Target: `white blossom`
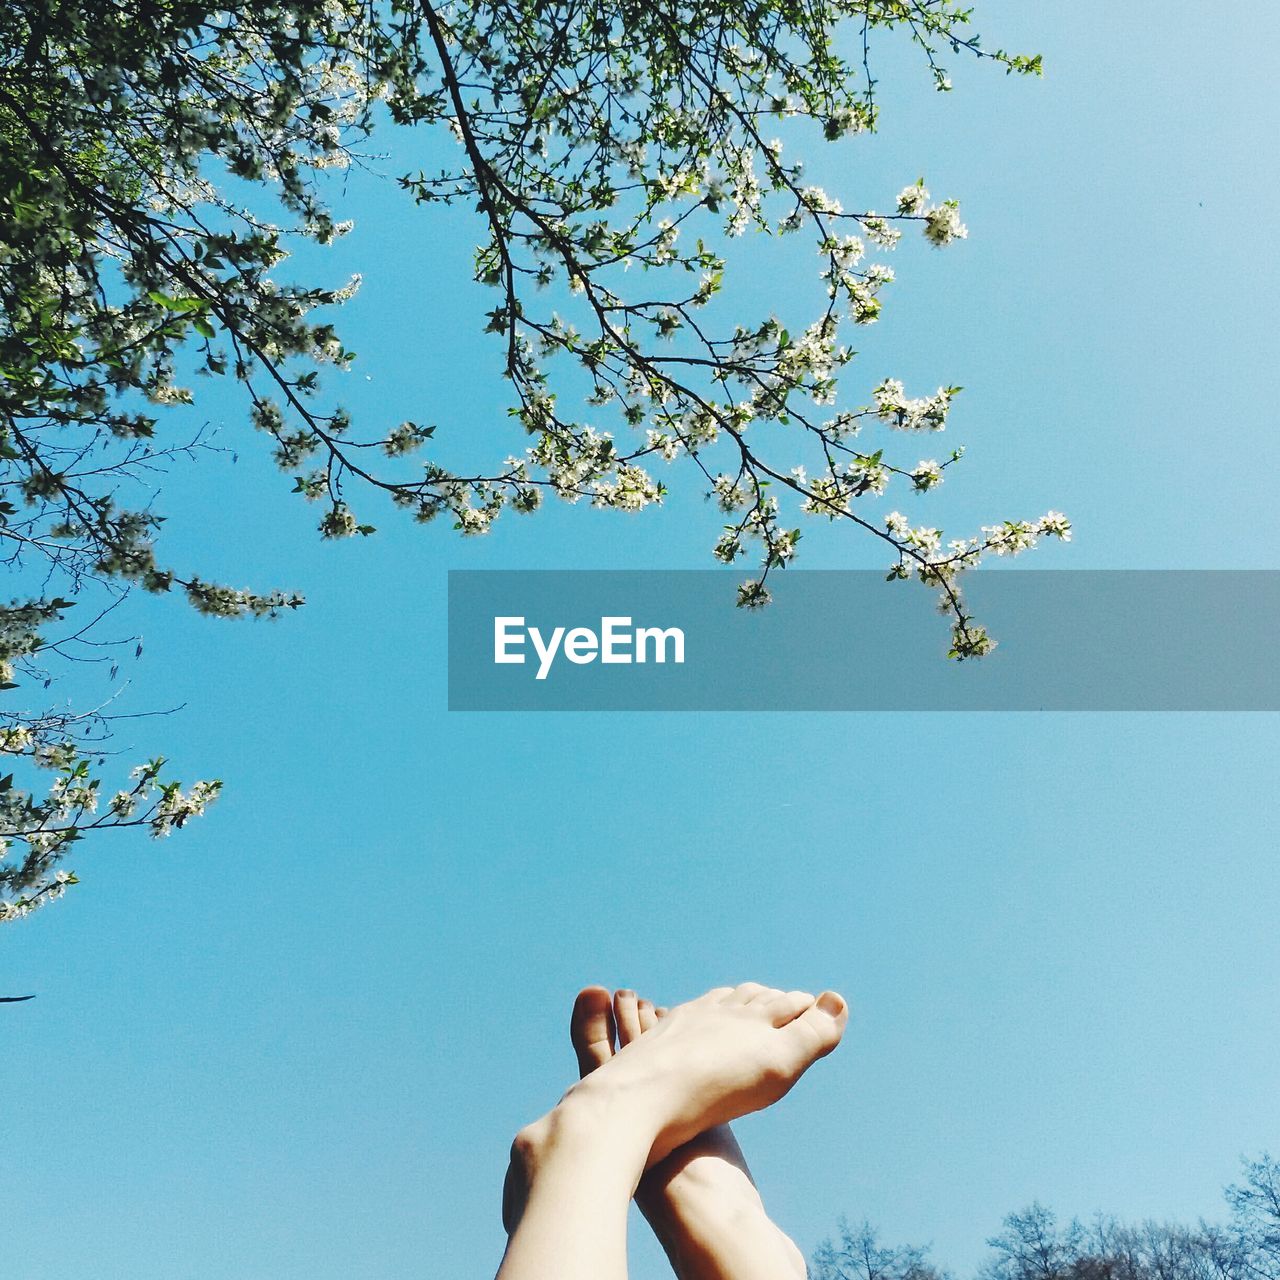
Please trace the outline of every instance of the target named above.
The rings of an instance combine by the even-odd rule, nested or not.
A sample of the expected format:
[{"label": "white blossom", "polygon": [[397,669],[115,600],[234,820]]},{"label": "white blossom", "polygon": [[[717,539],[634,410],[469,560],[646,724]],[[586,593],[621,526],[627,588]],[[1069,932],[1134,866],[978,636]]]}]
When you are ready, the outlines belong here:
[{"label": "white blossom", "polygon": [[957,239],[967,238],[968,230],[960,220],[958,203],[954,201],[947,201],[942,204],[929,209],[925,216],[924,235],[936,247],[942,247]]},{"label": "white blossom", "polygon": [[903,189],[897,199],[897,208],[899,213],[908,216],[919,214],[924,208],[929,198],[929,194],[921,179],[914,184]]}]

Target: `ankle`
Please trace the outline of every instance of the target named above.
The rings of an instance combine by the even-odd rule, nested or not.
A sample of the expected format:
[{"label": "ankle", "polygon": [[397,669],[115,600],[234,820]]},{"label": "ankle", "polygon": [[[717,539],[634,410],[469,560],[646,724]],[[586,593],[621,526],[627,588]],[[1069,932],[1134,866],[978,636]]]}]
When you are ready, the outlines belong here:
[{"label": "ankle", "polygon": [[564,1161],[587,1161],[598,1155],[616,1164],[635,1165],[635,1176],[638,1181],[654,1136],[634,1109],[620,1104],[613,1091],[586,1087],[585,1081],[573,1086],[552,1110],[519,1131],[512,1143],[512,1162],[522,1168],[531,1182],[550,1165]]},{"label": "ankle", "polygon": [[652,1168],[645,1177],[643,1189],[650,1198],[664,1202],[674,1211],[681,1211],[693,1217],[720,1210],[739,1209],[745,1212],[763,1214],[763,1203],[742,1153],[728,1126],[706,1132]]},{"label": "ankle", "polygon": [[736,1170],[711,1168],[712,1161],[695,1161],[674,1171],[665,1171],[661,1165],[645,1176],[637,1194],[637,1202],[649,1217],[660,1217],[682,1235],[721,1238],[743,1232],[756,1233],[769,1222],[759,1193],[750,1179]]}]

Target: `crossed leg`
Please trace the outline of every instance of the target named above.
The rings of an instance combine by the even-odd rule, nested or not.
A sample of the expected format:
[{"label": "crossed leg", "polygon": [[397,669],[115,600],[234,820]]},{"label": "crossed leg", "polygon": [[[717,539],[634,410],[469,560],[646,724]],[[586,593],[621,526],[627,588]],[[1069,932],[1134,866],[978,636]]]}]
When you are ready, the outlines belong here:
[{"label": "crossed leg", "polygon": [[[504,1202],[504,1216],[510,1235],[497,1280],[626,1280],[626,1210],[647,1169],[654,1170],[655,1211],[673,1240],[677,1268],[738,1263],[677,1230],[696,1204],[694,1175],[677,1184],[676,1172],[689,1174],[703,1157],[679,1158],[664,1171],[666,1159],[701,1135],[778,1101],[813,1063],[836,1047],[848,1018],[844,1000],[830,991],[819,997],[746,984],[737,988],[718,988],[653,1020],[647,1032],[637,1023],[638,1034],[594,1066],[552,1111],[516,1136]],[[721,1270],[683,1271],[682,1280],[751,1277],[751,1272]],[[727,1209],[727,1196],[710,1197],[734,1216],[744,1202]],[[741,1163],[737,1179],[751,1181]],[[785,1259],[789,1269],[797,1263],[794,1253]],[[674,1183],[678,1199],[666,1200]]]},{"label": "crossed leg", "polygon": [[[665,1251],[679,1280],[803,1280],[808,1270],[799,1247],[768,1217],[741,1148],[727,1123],[704,1131],[643,1174],[634,1198]],[[613,1057],[615,1038],[619,1050],[653,1028],[667,1012],[629,990],[618,991],[613,998],[601,987],[589,987],[578,995],[571,1024],[571,1036],[583,1076]]]}]

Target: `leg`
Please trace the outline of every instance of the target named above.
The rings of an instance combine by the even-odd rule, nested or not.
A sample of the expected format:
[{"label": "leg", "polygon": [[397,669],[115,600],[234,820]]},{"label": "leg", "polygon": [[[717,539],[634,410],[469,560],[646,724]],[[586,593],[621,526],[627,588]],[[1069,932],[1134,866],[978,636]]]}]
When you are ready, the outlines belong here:
[{"label": "leg", "polygon": [[848,1016],[842,999],[829,992],[815,1001],[755,986],[717,989],[677,1009],[571,1089],[553,1111],[520,1134],[513,1149],[513,1168],[503,1199],[510,1238],[497,1280],[626,1280],[625,1231],[627,1205],[644,1172],[703,1131],[777,1102],[815,1061],[836,1047]]},{"label": "leg", "polygon": [[[706,1130],[643,1175],[635,1198],[681,1280],[805,1280],[806,1266],[800,1249],[768,1218],[742,1151],[728,1125]],[[593,986],[581,992],[576,1002],[570,1031],[581,1072],[584,1076],[613,1056],[615,1030],[619,1049],[651,1029],[664,1012],[629,991],[619,991],[612,1000],[605,989]]]},{"label": "leg", "polygon": [[504,1213],[510,1234],[497,1280],[625,1280],[627,1210],[656,1135],[640,1116],[608,1105],[607,1100],[584,1093],[566,1097],[552,1113],[520,1133],[515,1141],[504,1196]]},{"label": "leg", "polygon": [[806,1280],[807,1268],[803,1254],[793,1241],[769,1218],[736,1139],[726,1125],[677,1151],[643,1180],[637,1201],[681,1280]]}]

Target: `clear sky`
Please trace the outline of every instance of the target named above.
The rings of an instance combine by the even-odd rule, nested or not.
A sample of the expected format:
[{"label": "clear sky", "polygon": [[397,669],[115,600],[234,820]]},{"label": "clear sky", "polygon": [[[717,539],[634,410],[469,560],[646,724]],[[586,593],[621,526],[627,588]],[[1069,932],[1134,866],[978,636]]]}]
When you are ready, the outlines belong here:
[{"label": "clear sky", "polygon": [[[565,1026],[572,993],[586,981],[633,986],[670,1004],[716,983],[746,980],[844,990],[855,1009],[849,1040],[777,1109],[742,1123],[741,1136],[774,1214],[808,1252],[845,1216],[871,1218],[891,1241],[934,1243],[938,1260],[965,1274],[1004,1214],[1038,1197],[1067,1215],[1212,1216],[1242,1154],[1280,1146],[1276,717],[1256,715],[473,715],[445,712],[444,587],[447,567],[703,567],[718,523],[694,491],[638,518],[568,507],[501,521],[489,538],[460,543],[444,525],[420,530],[373,510],[377,538],[325,546],[222,392],[201,405],[241,455],[166,482],[170,545],[215,577],[305,590],[308,608],[273,625],[224,625],[144,602],[132,618],[148,637],[132,705],[186,709],[137,727],[140,749],[162,747],[182,777],[223,776],[228,790],[206,819],[164,845],[95,842],[74,895],[26,924],[0,929],[2,987],[40,997],[4,1011],[0,1061],[10,1098],[0,1156],[7,1220],[0,1273],[16,1280],[331,1280],[491,1276],[500,1252],[499,1189],[511,1132],[550,1104],[571,1077]],[[1035,5],[989,0],[978,7],[987,41],[1045,53],[1044,82],[1013,80],[955,60],[956,93],[938,96],[885,45],[883,132],[834,147],[812,169],[849,203],[882,204],[922,172],[935,194],[960,197],[971,239],[942,254],[904,245],[884,318],[848,378],[966,385],[949,432],[970,454],[928,506],[961,533],[985,519],[1062,508],[1077,522],[1073,546],[1037,554],[1036,567],[1277,567],[1275,336],[1277,329],[1276,6],[1247,0],[1225,17],[1166,3]],[[358,267],[366,286],[339,320],[360,360],[344,394],[357,412],[440,422],[442,438],[501,421],[498,355],[473,322],[492,301],[466,284],[468,221],[412,210],[385,181],[360,175],[349,190],[358,229],[330,258],[334,277]],[[749,244],[737,272],[760,298],[810,296]],[[810,531],[802,562],[818,568],[873,563],[855,538]],[[657,1251],[636,1233],[634,1280],[663,1275]],[[416,164],[395,152],[375,167],[390,176]]]}]

